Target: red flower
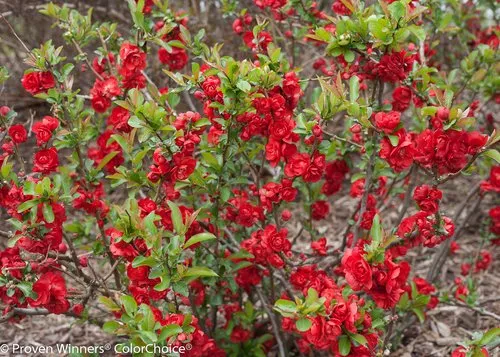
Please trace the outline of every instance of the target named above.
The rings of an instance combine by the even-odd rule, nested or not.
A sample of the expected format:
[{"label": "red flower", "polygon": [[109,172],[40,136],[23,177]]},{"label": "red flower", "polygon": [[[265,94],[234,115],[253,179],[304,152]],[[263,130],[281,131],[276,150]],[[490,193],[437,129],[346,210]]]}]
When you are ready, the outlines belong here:
[{"label": "red flower", "polygon": [[254,0],[255,5],[262,9],[265,9],[263,8],[268,7],[274,10],[278,9],[286,5],[287,4],[287,0]]},{"label": "red flower", "polygon": [[70,304],[66,298],[67,292],[64,278],[59,274],[52,272],[46,272],[33,285],[33,290],[37,295],[36,299],[29,298],[28,300],[31,306],[36,307],[44,307],[50,312],[57,314],[60,314],[68,311]]},{"label": "red flower", "polygon": [[45,71],[47,72],[31,72],[23,76],[21,82],[26,91],[27,91],[33,95],[44,92],[44,93],[55,86],[55,80],[51,72]]},{"label": "red flower", "polygon": [[390,54],[384,54],[381,58],[379,62],[376,67],[376,72],[380,78],[384,81],[389,82],[395,82],[406,79],[407,74],[411,69],[412,64],[414,60],[414,56],[407,56],[405,51],[400,52],[394,52]]},{"label": "red flower", "polygon": [[406,87],[397,87],[392,94],[393,99],[392,104],[392,106],[393,110],[401,112],[405,111],[409,106],[411,102],[412,96],[412,92],[410,88]]},{"label": "red flower", "polygon": [[170,71],[177,71],[182,69],[186,65],[188,60],[188,56],[185,50],[177,47],[172,47],[171,52],[168,52],[165,48],[161,47],[158,52],[158,57],[161,63],[166,64]]},{"label": "red flower", "polygon": [[411,166],[414,157],[415,151],[413,142],[410,135],[406,133],[404,129],[399,129],[395,134],[398,138],[398,144],[394,147],[388,137],[384,137],[381,143],[381,148],[379,154],[381,158],[386,160],[389,164],[396,172],[400,172]]},{"label": "red flower", "polygon": [[482,250],[476,262],[475,271],[478,272],[482,270],[487,270],[488,268],[491,264],[492,260],[492,256],[490,252],[486,250]]},{"label": "red flower", "polygon": [[294,177],[303,175],[306,171],[310,164],[310,156],[306,153],[296,153],[289,159],[285,166],[284,170],[285,174],[289,177]]},{"label": "red flower", "polygon": [[133,129],[128,125],[128,121],[130,117],[129,111],[123,107],[117,106],[112,111],[109,117],[108,116],[107,124],[112,126],[116,131],[128,133]]},{"label": "red flower", "polygon": [[498,165],[491,168],[490,175],[488,180],[481,183],[481,189],[485,191],[489,191],[500,192],[500,165]]},{"label": "red flower", "polygon": [[46,143],[51,139],[53,130],[54,130],[59,126],[59,122],[57,118],[51,117],[46,115],[41,122],[35,122],[32,129],[37,139],[37,145],[40,146]]},{"label": "red flower", "polygon": [[311,163],[307,168],[305,173],[303,174],[303,178],[305,182],[316,182],[320,180],[324,172],[325,168],[325,155],[321,154],[314,154],[312,158]]},{"label": "red flower", "polygon": [[90,91],[90,94],[92,98],[91,101],[92,106],[96,112],[101,113],[105,112],[111,105],[111,99],[115,96],[121,95],[121,90],[118,83],[117,79],[114,77],[109,77],[109,78],[102,80],[97,79],[93,87]]},{"label": "red flower", "polygon": [[208,76],[203,82],[200,87],[204,90],[203,91],[207,97],[213,100],[219,95],[220,91],[219,87],[220,87],[221,82],[218,76]]},{"label": "red flower", "polygon": [[247,341],[251,336],[251,331],[244,329],[240,326],[235,326],[237,327],[234,327],[231,333],[230,338],[231,342],[236,343],[241,343]]},{"label": "red flower", "polygon": [[173,168],[171,172],[172,180],[176,181],[183,180],[187,179],[194,171],[196,166],[196,160],[192,157],[180,157],[177,153],[174,157],[175,166]]},{"label": "red flower", "polygon": [[296,106],[300,97],[303,93],[299,83],[299,79],[295,72],[289,72],[284,75],[282,87],[284,93],[286,97],[290,102],[292,108]]},{"label": "red flower", "polygon": [[113,53],[109,53],[107,57],[108,58],[103,58],[101,59],[97,58],[97,57],[93,59],[92,66],[95,71],[100,74],[104,73],[106,70],[106,64],[110,63],[110,65],[114,65],[115,63],[115,57]]},{"label": "red flower", "polygon": [[9,128],[8,133],[12,140],[15,144],[19,144],[25,142],[27,139],[27,134],[26,130],[23,125],[17,124],[18,125],[13,125]]},{"label": "red flower", "polygon": [[423,185],[416,188],[414,192],[413,197],[421,210],[426,212],[429,214],[433,214],[437,212],[439,203],[442,197],[442,193],[439,189],[431,187],[427,185]]},{"label": "red flower", "polygon": [[244,33],[243,38],[244,43],[245,42],[246,46],[253,50],[254,51],[259,51],[261,48],[263,51],[267,51],[268,44],[272,42],[272,37],[269,32],[263,31],[262,31],[257,34],[257,38],[255,38],[253,33],[252,31],[248,31]]},{"label": "red flower", "polygon": [[332,6],[332,10],[335,14],[343,16],[348,16],[352,14],[352,11],[347,8],[340,0],[336,0],[333,4]]},{"label": "red flower", "polygon": [[387,113],[385,112],[379,112],[374,115],[374,119],[376,127],[380,130],[387,134],[391,134],[397,127],[400,123],[400,113],[396,111],[392,111]]},{"label": "red flower", "polygon": [[370,266],[363,256],[358,247],[353,249],[347,249],[342,259],[341,263],[347,282],[354,291],[365,290],[371,289],[372,285],[372,272]]},{"label": "red flower", "polygon": [[136,72],[143,70],[146,66],[146,54],[142,51],[137,46],[133,45],[128,42],[124,42],[121,46],[119,54],[122,62],[120,70],[120,74],[127,77]]},{"label": "red flower", "polygon": [[347,164],[344,160],[336,160],[326,165],[325,170],[325,182],[322,188],[322,192],[326,195],[332,195],[340,191],[345,176],[349,171]]},{"label": "red flower", "polygon": [[326,237],[323,237],[318,240],[311,243],[311,247],[317,254],[322,256],[326,256],[327,252],[327,244]]},{"label": "red flower", "polygon": [[52,148],[40,150],[34,156],[34,165],[33,172],[41,172],[47,174],[51,172],[56,170],[59,164],[57,148],[52,147]]},{"label": "red flower", "polygon": [[323,219],[329,214],[330,210],[330,206],[328,202],[323,200],[318,200],[311,205],[311,210],[312,218],[315,220],[319,220]]}]

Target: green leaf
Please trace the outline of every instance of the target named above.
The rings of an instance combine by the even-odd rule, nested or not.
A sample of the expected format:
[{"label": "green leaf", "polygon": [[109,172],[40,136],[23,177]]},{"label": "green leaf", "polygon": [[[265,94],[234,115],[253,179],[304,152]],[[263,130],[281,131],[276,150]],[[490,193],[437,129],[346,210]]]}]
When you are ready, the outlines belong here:
[{"label": "green leaf", "polygon": [[236,85],[236,87],[244,92],[249,92],[251,90],[251,86],[249,82],[243,80],[239,80]]},{"label": "green leaf", "polygon": [[124,307],[126,312],[129,316],[133,316],[137,310],[137,304],[134,298],[130,296],[126,295],[125,295],[121,297],[121,301]]},{"label": "green leaf", "polygon": [[200,266],[198,267],[190,267],[184,274],[184,276],[191,277],[217,277],[218,275],[217,273],[210,269],[206,267],[202,267]]},{"label": "green leaf", "polygon": [[215,235],[211,233],[205,232],[204,233],[200,233],[193,236],[184,244],[184,249],[185,249],[193,245],[204,241],[216,239]]},{"label": "green leaf", "polygon": [[350,63],[354,61],[355,57],[355,53],[352,51],[348,50],[343,53],[344,55],[344,59],[348,62]]},{"label": "green leaf", "polygon": [[498,163],[500,163],[500,154],[498,150],[494,149],[489,149],[484,152],[484,155],[493,159]]},{"label": "green leaf", "polygon": [[493,341],[496,337],[500,336],[500,327],[496,327],[498,328],[493,328],[484,333],[484,334],[480,341],[479,340],[479,345],[482,346],[486,345]]},{"label": "green leaf", "polygon": [[7,179],[12,170],[13,164],[8,162],[8,155],[3,162],[0,172],[2,176],[3,177]]},{"label": "green leaf", "polygon": [[113,159],[119,152],[117,151],[113,151],[109,153],[100,161],[100,162],[97,167],[98,172],[99,171]]},{"label": "green leaf", "polygon": [[342,356],[346,356],[349,355],[351,348],[351,342],[348,336],[344,335],[341,335],[339,339],[339,351]]},{"label": "green leaf", "polygon": [[296,329],[302,332],[308,331],[312,325],[312,321],[307,318],[300,318],[300,319],[296,321]]},{"label": "green leaf", "polygon": [[419,308],[413,308],[412,310],[418,318],[421,324],[422,323],[425,321],[425,315],[423,311]]},{"label": "green leaf", "polygon": [[406,15],[406,6],[400,1],[395,1],[388,6],[388,8],[392,18],[396,20],[400,19]]},{"label": "green leaf", "polygon": [[424,116],[432,116],[436,114],[438,108],[434,106],[429,106],[421,108],[421,115]]},{"label": "green leaf", "polygon": [[109,298],[104,296],[100,296],[98,300],[101,303],[105,306],[111,311],[118,311],[120,310],[120,306],[117,305],[113,300]]},{"label": "green leaf", "polygon": [[171,210],[171,217],[175,231],[179,234],[183,234],[184,232],[184,226],[182,218],[182,215],[179,208],[174,202],[170,201],[167,202],[167,203]]},{"label": "green leaf", "polygon": [[388,135],[388,137],[392,146],[395,147],[397,147],[399,142],[399,137],[396,135]]},{"label": "green leaf", "polygon": [[128,152],[129,150],[129,146],[124,136],[116,134],[112,134],[114,135],[111,135],[111,139],[109,140],[113,140],[118,143],[124,152]]},{"label": "green leaf", "polygon": [[154,211],[148,214],[143,220],[144,226],[147,232],[151,235],[154,235],[159,232],[155,224],[155,221],[159,219],[160,217],[156,215]]},{"label": "green leaf", "polygon": [[280,299],[276,301],[274,306],[276,310],[277,309],[286,312],[297,312],[297,307],[295,303],[293,301],[284,299]]},{"label": "green leaf", "polygon": [[68,63],[64,65],[61,71],[64,77],[67,77],[71,72],[74,68],[74,65],[72,63]]},{"label": "green leaf", "polygon": [[183,332],[182,327],[177,324],[173,324],[165,326],[161,329],[161,332],[158,339],[159,341],[163,341],[170,337],[174,336]]},{"label": "green leaf", "polygon": [[147,266],[151,267],[155,266],[157,262],[156,261],[153,257],[149,256],[148,257],[142,256],[137,256],[133,261],[132,263],[132,267],[135,268],[142,266]]},{"label": "green leaf", "polygon": [[415,25],[411,25],[406,28],[421,42],[425,41],[426,35],[426,34],[425,30],[421,27]]},{"label": "green leaf", "polygon": [[128,121],[128,125],[134,128],[141,128],[145,125],[144,124],[137,116],[131,116]]},{"label": "green leaf", "polygon": [[170,286],[170,278],[167,277],[167,278],[162,277],[162,281],[154,286],[154,290],[158,291],[162,291],[167,290]]},{"label": "green leaf", "polygon": [[43,215],[47,223],[51,223],[54,222],[55,219],[52,207],[50,204],[46,203],[43,206]]},{"label": "green leaf", "polygon": [[113,333],[118,329],[119,329],[121,325],[116,321],[108,321],[104,323],[103,327],[103,331],[107,333]]},{"label": "green leaf", "polygon": [[350,100],[351,102],[355,102],[359,97],[359,78],[356,76],[352,76],[350,79],[349,83],[350,89]]},{"label": "green leaf", "polygon": [[29,297],[33,298],[36,297],[36,293],[32,290],[32,286],[31,283],[27,282],[22,282],[18,284],[17,283],[17,288],[21,290],[25,297]]},{"label": "green leaf", "polygon": [[27,181],[24,183],[23,192],[26,195],[35,195],[35,183],[32,181]]},{"label": "green leaf", "polygon": [[370,232],[370,236],[372,237],[372,241],[375,247],[378,247],[382,241],[383,235],[383,229],[380,222],[380,218],[378,214],[374,217],[372,226]]},{"label": "green leaf", "polygon": [[18,213],[21,213],[35,206],[39,203],[39,201],[38,199],[34,199],[32,200],[26,201],[19,205],[18,208]]},{"label": "green leaf", "polygon": [[352,334],[351,336],[350,334],[350,339],[355,342],[359,345],[365,346],[367,345],[367,341],[365,337],[363,335],[359,334]]}]

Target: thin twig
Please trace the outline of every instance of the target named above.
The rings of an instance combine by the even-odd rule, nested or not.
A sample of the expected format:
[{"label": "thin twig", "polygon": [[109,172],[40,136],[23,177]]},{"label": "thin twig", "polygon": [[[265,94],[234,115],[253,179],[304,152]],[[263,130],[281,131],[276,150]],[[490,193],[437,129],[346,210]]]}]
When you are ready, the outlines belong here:
[{"label": "thin twig", "polygon": [[275,316],[269,308],[264,296],[260,289],[261,288],[255,287],[255,289],[263,305],[263,307],[266,312],[269,316],[278,346],[279,351],[279,355],[280,357],[284,357],[287,355],[286,354],[283,342],[280,335],[280,329],[275,317]]}]

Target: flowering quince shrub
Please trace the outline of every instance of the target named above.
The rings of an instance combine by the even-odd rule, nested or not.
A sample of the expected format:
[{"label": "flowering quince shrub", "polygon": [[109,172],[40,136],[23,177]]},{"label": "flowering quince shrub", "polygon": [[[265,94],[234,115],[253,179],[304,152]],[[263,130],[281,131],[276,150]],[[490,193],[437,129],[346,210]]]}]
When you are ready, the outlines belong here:
[{"label": "flowering quince shrub", "polygon": [[[166,1],[128,1],[133,24],[129,37],[110,22],[93,22],[91,11],[85,14],[50,3],[41,10],[60,29],[66,45],[56,48],[51,40],[28,52],[22,85],[28,93],[50,104],[51,114],[36,119],[30,128],[18,123],[14,109],[1,107],[0,206],[9,217],[8,247],[0,252],[0,293],[3,321],[17,322],[29,315],[66,314],[97,325],[138,347],[148,344],[190,346],[187,356],[243,356],[288,355],[380,356],[395,348],[407,326],[440,304],[450,304],[487,314],[477,306],[479,275],[490,267],[500,238],[500,207],[492,204],[500,189],[500,156],[492,106],[500,103],[497,30],[486,16],[495,12],[493,3],[485,1],[468,4],[444,1],[389,0],[371,3],[349,0],[336,0],[321,8],[312,0],[254,0],[251,9],[240,9],[235,1],[222,2],[237,38],[241,37],[241,60],[225,55],[223,46],[206,44],[204,31],[190,33],[187,13],[170,9]],[[453,352],[452,356],[487,356],[489,348],[498,343],[500,329],[477,332]],[[462,254],[457,239],[473,212],[487,210],[488,218],[481,224],[473,254]],[[342,198],[353,202],[349,218],[333,230],[324,231]],[[463,264],[450,289],[441,274],[449,255],[461,256]],[[415,260],[407,257],[412,250],[428,258],[427,275],[415,274]],[[86,71],[93,79],[90,90],[75,82],[76,71]],[[458,189],[465,191],[464,202],[446,205],[447,194]],[[148,76],[151,67],[162,67],[163,78]],[[35,149],[30,161],[25,161],[22,152],[30,145]],[[300,64],[303,51],[320,55]],[[96,304],[110,312],[107,316],[93,311]],[[471,187],[456,187],[465,175]],[[78,53],[75,58],[64,55],[69,47]]]}]

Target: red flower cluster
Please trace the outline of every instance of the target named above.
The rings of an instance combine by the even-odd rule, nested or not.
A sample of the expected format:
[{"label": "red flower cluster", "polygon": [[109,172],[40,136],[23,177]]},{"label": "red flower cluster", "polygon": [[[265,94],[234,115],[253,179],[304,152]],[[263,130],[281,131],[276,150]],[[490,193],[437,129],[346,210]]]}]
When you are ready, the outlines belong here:
[{"label": "red flower cluster", "polygon": [[243,33],[245,30],[245,28],[251,24],[253,20],[252,16],[248,14],[245,14],[245,15],[234,20],[232,27],[234,32],[239,35]]},{"label": "red flower cluster", "polygon": [[228,200],[229,206],[227,207],[226,214],[225,218],[230,221],[245,227],[253,227],[255,224],[257,222],[264,219],[263,208],[249,202],[249,198],[248,194],[244,191],[236,190],[236,188],[233,192],[234,196]]},{"label": "red flower cluster", "polygon": [[[177,347],[189,344],[189,349],[185,346],[185,350],[190,357],[204,357],[208,356],[217,357],[225,357],[226,355],[224,351],[217,346],[214,340],[204,333],[200,326],[196,317],[190,317],[189,323],[184,314],[174,314],[168,313],[164,316],[160,310],[154,307],[151,307],[156,321],[160,323],[161,326],[173,325],[186,326],[188,332],[184,332],[178,335],[177,340],[171,345]],[[164,342],[170,342],[168,337]]]},{"label": "red flower cluster", "polygon": [[335,14],[343,16],[348,16],[352,14],[352,11],[345,6],[343,2],[339,0],[335,0],[332,5],[332,10]]},{"label": "red flower cluster", "polygon": [[265,209],[269,212],[272,212],[273,208],[273,204],[278,204],[283,201],[289,202],[293,202],[297,196],[298,190],[292,186],[293,182],[288,179],[283,179],[281,184],[270,182],[266,183],[259,191],[260,202]]},{"label": "red flower cluster", "polygon": [[413,197],[419,207],[421,211],[427,212],[429,214],[433,214],[437,212],[439,207],[439,202],[442,197],[442,192],[438,189],[434,187],[431,187],[427,185],[423,185],[416,187],[414,192]]},{"label": "red flower cluster", "polygon": [[387,113],[383,112],[378,112],[374,114],[374,122],[376,127],[380,130],[387,134],[390,134],[394,132],[396,128],[400,125],[400,113],[396,111],[392,111]]},{"label": "red flower cluster", "polygon": [[291,254],[291,244],[287,237],[288,232],[285,228],[278,231],[275,225],[268,225],[262,230],[258,230],[252,233],[250,238],[241,242],[241,247],[252,254],[253,254],[252,262],[266,267],[268,263],[277,268],[282,268],[285,264],[281,256],[281,255],[290,256]]},{"label": "red flower cluster", "polygon": [[288,0],[254,0],[255,5],[262,9],[267,8],[271,8],[272,10],[276,10],[281,8],[285,6],[286,5]]},{"label": "red flower cluster", "polygon": [[24,75],[21,82],[24,89],[30,93],[30,94],[35,95],[41,93],[46,93],[50,89],[56,86],[55,80],[51,72],[47,71],[43,72],[37,72],[30,72]]},{"label": "red flower cluster", "polygon": [[8,133],[14,144],[19,144],[25,142],[27,139],[27,132],[23,125],[17,124],[18,125],[13,125],[9,128]]},{"label": "red flower cluster", "polygon": [[37,141],[37,145],[40,146],[45,145],[52,137],[54,130],[58,128],[59,124],[59,120],[57,118],[49,116],[45,116],[41,121],[38,121],[33,124],[32,130],[36,137]]},{"label": "red flower cluster", "polygon": [[320,220],[326,218],[330,212],[330,204],[326,201],[322,200],[318,200],[311,205],[311,213],[312,219],[316,220]]},{"label": "red flower cluster", "polygon": [[273,41],[272,37],[270,33],[266,31],[261,31],[255,36],[252,31],[246,31],[243,35],[243,40],[246,46],[256,53],[261,52],[266,52],[269,44]]},{"label": "red flower cluster", "polygon": [[[433,309],[437,306],[439,302],[439,298],[435,295],[437,291],[434,285],[430,284],[428,281],[423,278],[418,277],[414,277],[413,282],[417,289],[418,294],[422,295],[426,295],[430,296],[429,302],[427,303],[426,308],[429,310]],[[410,286],[407,287],[407,292],[409,295],[410,299],[412,299],[412,290]]]},{"label": "red flower cluster", "polygon": [[406,87],[398,87],[393,91],[392,96],[393,100],[392,101],[392,109],[399,112],[402,112],[409,108],[412,98],[412,92],[410,88]]},{"label": "red flower cluster", "polygon": [[48,174],[57,170],[59,163],[58,153],[56,147],[52,147],[47,149],[43,149],[35,153],[33,161],[34,166],[33,167],[33,172],[40,172],[46,174]]},{"label": "red flower cluster", "polygon": [[[170,48],[161,47],[158,52],[158,58],[160,62],[166,65],[170,71],[178,71],[185,67],[188,61],[188,55],[185,49],[178,46],[167,46]],[[174,20],[180,24],[161,38],[167,43],[171,41],[177,41],[184,44],[185,42],[181,34],[179,25],[187,27],[187,18],[180,20]],[[163,27],[165,26],[164,22],[158,22],[155,27],[158,32],[162,31]]]},{"label": "red flower cluster", "polygon": [[66,283],[61,274],[53,272],[46,272],[33,284],[33,290],[37,295],[37,299],[28,299],[29,304],[34,307],[42,307],[47,309],[48,311],[56,314],[60,314],[68,311],[70,304],[66,298],[67,294]]},{"label": "red flower cluster", "polygon": [[127,266],[127,275],[130,280],[128,288],[130,292],[138,303],[144,303],[149,305],[151,302],[151,300],[160,300],[165,298],[169,290],[169,289],[161,291],[154,289],[155,286],[160,283],[160,278],[150,279],[149,280],[150,268],[146,266],[141,266],[134,269],[130,263]]},{"label": "red flower cluster", "polygon": [[128,133],[133,129],[128,123],[129,117],[130,119],[130,114],[128,110],[124,108],[118,106],[113,108],[110,115],[107,120],[107,124],[112,127],[114,131]]},{"label": "red flower cluster", "polygon": [[305,182],[316,182],[320,180],[323,174],[325,167],[325,155],[317,153],[313,154],[312,159],[309,154],[303,153],[296,153],[286,163],[284,171],[287,176],[292,178],[294,177],[301,176]]},{"label": "red flower cluster", "polygon": [[336,160],[327,164],[325,168],[325,181],[322,187],[322,193],[328,196],[332,195],[340,191],[341,187],[346,175],[349,171],[349,168],[344,160]]},{"label": "red flower cluster", "polygon": [[473,155],[480,151],[486,143],[488,138],[477,132],[472,132],[460,131],[451,129],[447,130],[438,129],[436,130],[426,129],[415,138],[415,147],[414,160],[424,167],[431,169],[436,168],[439,174],[455,173],[464,168],[468,161],[468,156]]},{"label": "red flower cluster", "polygon": [[415,151],[414,144],[412,140],[412,136],[406,132],[404,128],[400,128],[394,135],[397,136],[398,141],[397,145],[393,145],[388,137],[384,137],[381,142],[381,148],[379,154],[381,158],[386,160],[393,169],[397,172],[401,172],[410,167],[413,162]]},{"label": "red flower cluster", "polygon": [[393,52],[389,54],[384,54],[381,58],[379,62],[375,67],[374,72],[380,79],[386,82],[396,82],[404,80],[406,78],[412,67],[412,65],[415,60],[415,56],[409,55],[404,51],[398,52]]},{"label": "red flower cluster", "polygon": [[144,88],[146,79],[142,73],[142,70],[146,68],[146,54],[136,46],[131,44],[128,42],[124,42],[121,46],[119,54],[121,61],[121,65],[119,72],[122,76],[122,81],[123,87],[128,89],[133,88]]},{"label": "red flower cluster", "polygon": [[293,318],[284,318],[282,322],[282,328],[291,333],[299,333],[301,337],[298,341],[298,346],[302,353],[306,354],[310,352],[312,348],[323,351],[330,351],[335,355],[339,355],[338,344],[338,339],[344,331],[355,334],[362,334],[368,341],[368,346],[351,346],[353,355],[365,356],[369,355],[369,351],[375,347],[377,342],[377,337],[369,332],[372,325],[370,314],[363,309],[365,302],[354,294],[344,295],[342,290],[335,283],[323,270],[319,270],[314,266],[304,266],[298,268],[291,276],[290,281],[296,289],[301,290],[305,296],[310,288],[316,290],[319,296],[324,299],[325,314],[314,317],[309,317],[312,323],[311,328],[304,332],[298,331]]},{"label": "red flower cluster", "polygon": [[407,249],[421,244],[427,247],[435,247],[453,235],[455,227],[451,219],[445,216],[441,216],[438,223],[434,214],[424,211],[420,211],[413,215],[403,219],[398,229],[397,234],[404,242],[402,246],[396,247],[391,251],[395,255],[402,255],[406,254]]},{"label": "red flower cluster", "polygon": [[113,97],[117,96],[122,94],[122,91],[116,78],[112,76],[102,80],[98,79],[97,78],[93,87],[90,91],[91,99],[91,103],[93,108],[96,112],[101,113],[105,112],[111,105],[111,101]]},{"label": "red flower cluster", "polygon": [[500,165],[498,165],[491,168],[490,176],[488,180],[483,181],[481,184],[481,190],[486,191],[499,192],[500,194]]},{"label": "red flower cluster", "polygon": [[115,153],[113,157],[106,163],[105,168],[107,172],[113,174],[116,170],[116,168],[124,162],[123,154],[121,146],[115,141],[111,139],[111,135],[114,133],[110,130],[106,130],[98,137],[97,142],[97,147],[93,147],[89,148],[88,153],[89,158],[93,160],[95,166],[98,166],[101,162],[107,155]]},{"label": "red flower cluster", "polygon": [[386,255],[383,263],[371,266],[367,261],[361,248],[358,247],[346,250],[341,262],[341,270],[345,275],[346,281],[353,290],[358,291],[362,290],[371,296],[378,306],[385,309],[391,308],[395,306],[404,292],[407,279],[410,271],[410,267],[408,263],[403,261],[398,264],[393,261],[390,255]]}]

